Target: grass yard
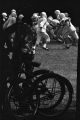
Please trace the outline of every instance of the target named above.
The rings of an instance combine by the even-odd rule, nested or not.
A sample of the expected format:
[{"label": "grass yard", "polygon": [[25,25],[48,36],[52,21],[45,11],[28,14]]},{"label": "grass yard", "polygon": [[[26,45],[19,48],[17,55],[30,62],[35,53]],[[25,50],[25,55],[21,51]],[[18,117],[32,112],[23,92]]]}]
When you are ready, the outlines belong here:
[{"label": "grass yard", "polygon": [[71,83],[73,87],[74,91],[73,100],[70,108],[73,109],[77,108],[76,107],[76,91],[77,75],[77,59],[78,47],[74,46],[72,46],[68,49],[63,49],[63,46],[61,45],[52,44],[48,44],[49,51],[47,51],[39,47],[36,50],[35,61],[41,62],[41,64],[40,68],[45,68],[55,72],[56,73],[57,73],[67,78]]}]

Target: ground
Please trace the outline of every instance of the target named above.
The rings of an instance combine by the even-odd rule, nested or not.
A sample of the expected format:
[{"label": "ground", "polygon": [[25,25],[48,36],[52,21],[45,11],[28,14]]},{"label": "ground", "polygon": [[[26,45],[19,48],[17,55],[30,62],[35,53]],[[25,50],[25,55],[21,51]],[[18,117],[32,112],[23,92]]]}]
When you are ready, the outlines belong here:
[{"label": "ground", "polygon": [[[39,68],[45,68],[55,72],[56,73],[57,73],[67,78],[71,83],[73,87],[74,93],[72,103],[69,109],[72,110],[74,110],[75,112],[76,108],[76,91],[77,75],[77,61],[78,47],[74,46],[72,46],[68,49],[64,49],[62,45],[50,44],[48,44],[49,51],[43,50],[42,48],[38,47],[36,50],[35,61],[41,62],[41,67]],[[74,112],[71,113],[74,114]]]}]

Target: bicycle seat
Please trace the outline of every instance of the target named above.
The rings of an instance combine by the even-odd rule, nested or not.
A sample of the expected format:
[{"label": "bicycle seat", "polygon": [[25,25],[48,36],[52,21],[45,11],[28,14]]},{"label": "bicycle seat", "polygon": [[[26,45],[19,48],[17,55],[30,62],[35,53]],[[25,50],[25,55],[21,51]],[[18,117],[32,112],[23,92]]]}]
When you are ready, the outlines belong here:
[{"label": "bicycle seat", "polygon": [[32,66],[34,67],[38,67],[42,64],[38,62],[33,61],[35,62],[32,62]]}]

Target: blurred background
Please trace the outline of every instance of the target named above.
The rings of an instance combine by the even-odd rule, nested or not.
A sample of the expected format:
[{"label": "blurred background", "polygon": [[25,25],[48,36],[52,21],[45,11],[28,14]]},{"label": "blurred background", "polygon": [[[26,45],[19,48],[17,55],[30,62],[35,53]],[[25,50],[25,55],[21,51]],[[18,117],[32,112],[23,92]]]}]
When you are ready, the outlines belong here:
[{"label": "blurred background", "polygon": [[[61,12],[68,12],[69,13],[69,17],[71,18],[71,21],[72,21],[73,25],[79,27],[79,23],[80,23],[80,10],[79,10],[79,5],[80,5],[79,2],[75,0],[75,1],[74,0],[67,0],[65,1],[65,0],[53,0],[51,1],[51,0],[6,0],[6,1],[5,0],[0,0],[0,15],[2,12],[6,12],[9,16],[11,9],[16,9],[17,11],[18,15],[19,13],[23,13],[26,19],[26,21],[27,23],[31,24],[31,19],[30,18],[31,18],[32,14],[36,12],[39,12],[39,13],[43,11],[45,11],[47,13],[48,16],[53,16],[54,19],[56,17],[55,15],[54,12],[56,9],[59,9]],[[63,51],[64,55],[66,55],[64,60],[67,61],[65,60],[67,58],[69,59],[68,62],[66,63],[67,68],[65,69],[65,72],[63,68],[63,71],[60,71],[58,70],[58,71],[56,70],[56,68],[52,66],[53,61],[51,62],[51,61],[49,61],[50,63],[47,64],[50,65],[51,64],[51,66],[48,66],[52,70],[53,68],[55,68],[56,71],[58,72],[63,72],[64,71],[64,75],[68,78],[69,77],[71,76],[71,78],[70,78],[72,80],[72,79],[75,79],[75,81],[74,82],[72,82],[74,86],[77,86],[75,85],[77,81],[77,80],[74,78],[74,70],[76,71],[75,74],[78,74],[76,73],[77,72],[77,48],[75,48],[74,47],[70,49],[70,52],[69,51],[66,51],[66,53]],[[45,57],[47,58],[47,54],[44,52],[41,53],[41,57],[40,54],[37,53],[35,58],[36,60],[41,60],[43,58],[45,59]],[[46,65],[45,63],[46,63],[45,60],[42,61],[42,64],[43,66],[42,67],[45,67]],[[72,114],[75,115],[74,113],[71,114],[70,112],[70,116],[72,117],[72,119],[71,118],[69,120],[74,120],[75,119],[74,116],[72,117]],[[55,58],[55,56],[53,56],[53,59],[52,59],[52,56],[51,56],[51,60],[53,60]],[[60,55],[59,51],[57,52],[56,53],[59,54],[58,56]],[[73,59],[74,60],[72,64],[72,57],[73,57]],[[73,70],[73,71],[71,71],[72,72],[72,74],[70,72],[69,70]],[[42,57],[43,54],[45,55],[45,57]],[[67,74],[67,72],[70,73],[70,76],[69,76],[69,74]],[[55,55],[55,52],[56,50],[53,51],[54,52],[54,55]],[[55,66],[59,64],[56,63],[56,65],[53,64]],[[48,59],[50,60],[50,55]],[[69,64],[69,60],[70,60],[70,64]],[[63,60],[61,65],[63,64]],[[62,57],[64,58],[63,56],[61,57],[62,60]],[[53,54],[51,50],[51,53]],[[70,69],[70,66],[71,66],[71,69]],[[75,65],[76,67],[74,68]],[[61,55],[63,55],[62,53]],[[68,56],[70,56],[70,58]],[[51,46],[50,47],[51,48]],[[53,48],[53,46],[52,47]],[[64,68],[64,66],[63,67]],[[57,68],[57,69],[59,69]],[[68,69],[66,70],[66,69]],[[62,74],[60,73],[60,74]],[[71,75],[73,75],[71,76]],[[74,88],[76,88],[74,87]],[[40,51],[41,51],[41,50]],[[74,54],[73,54],[74,53]],[[72,56],[71,56],[72,55]],[[70,59],[71,58],[71,59]],[[47,59],[46,59],[47,60]],[[58,61],[58,60],[57,60]],[[68,64],[67,63],[68,63]],[[65,64],[64,64],[65,65]],[[53,68],[52,68],[53,67]],[[74,68],[74,69],[73,69]],[[76,70],[75,70],[76,69]],[[72,77],[73,76],[73,77]],[[79,102],[80,102],[80,101]],[[76,103],[75,103],[76,104]],[[69,115],[68,116],[69,116]],[[73,118],[74,118],[74,119]],[[68,120],[68,119],[67,120]]]},{"label": "blurred background", "polygon": [[79,25],[80,13],[79,6],[79,2],[75,0],[76,1],[70,0],[65,0],[67,1],[63,0],[51,0],[53,1],[49,0],[5,0],[7,1],[3,0],[0,0],[0,13],[5,11],[6,12],[9,14],[11,9],[16,9],[18,13],[21,12],[19,13],[24,13],[25,16],[27,20],[27,22],[31,23],[30,18],[34,12],[38,12],[45,11],[49,17],[49,15],[52,15],[55,19],[54,10],[58,9],[62,11],[60,12],[68,12],[70,17],[71,17],[72,21],[73,24],[77,26]]}]

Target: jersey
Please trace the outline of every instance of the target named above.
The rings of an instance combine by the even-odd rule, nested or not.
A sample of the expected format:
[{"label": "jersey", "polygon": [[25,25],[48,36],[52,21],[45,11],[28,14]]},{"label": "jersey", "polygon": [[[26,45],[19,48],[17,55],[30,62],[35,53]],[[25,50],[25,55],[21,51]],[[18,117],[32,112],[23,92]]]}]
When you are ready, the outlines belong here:
[{"label": "jersey", "polygon": [[50,25],[54,27],[58,25],[57,24],[61,23],[58,21],[60,20],[54,19],[50,21]]},{"label": "jersey", "polygon": [[49,24],[46,18],[44,17],[45,18],[40,18],[38,21],[38,26],[40,31],[42,32],[46,32],[46,28]]},{"label": "jersey", "polygon": [[4,24],[3,27],[3,29],[5,29],[11,26],[16,23],[16,18],[11,16],[10,16]]}]

